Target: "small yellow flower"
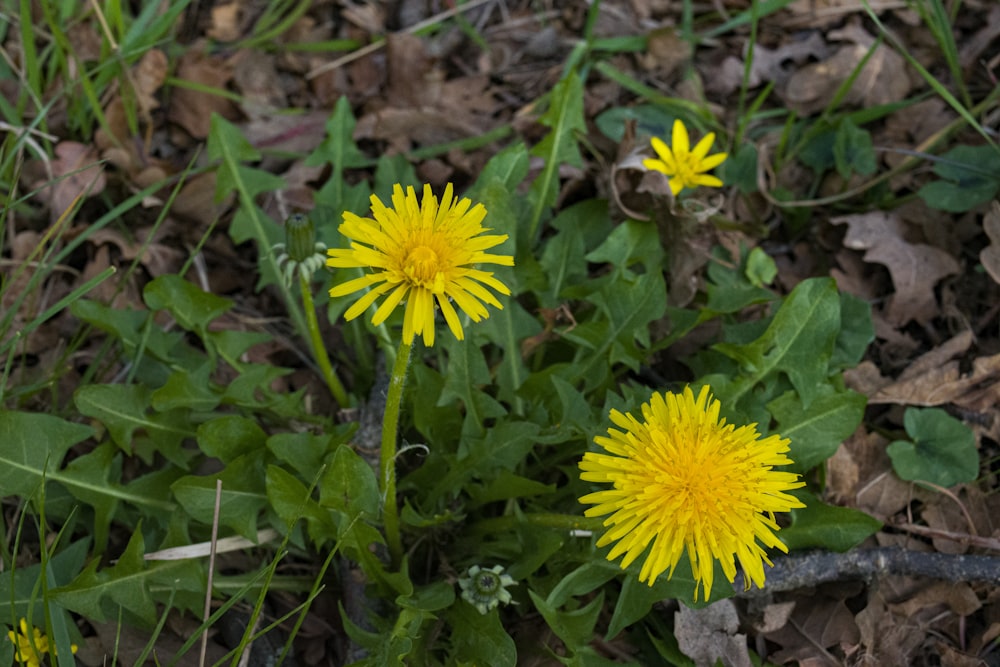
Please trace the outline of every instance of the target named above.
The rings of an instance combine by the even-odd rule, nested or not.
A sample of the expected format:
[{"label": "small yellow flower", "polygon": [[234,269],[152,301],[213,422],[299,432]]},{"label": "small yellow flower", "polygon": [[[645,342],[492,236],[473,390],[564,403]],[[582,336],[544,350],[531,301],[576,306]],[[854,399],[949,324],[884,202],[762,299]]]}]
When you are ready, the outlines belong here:
[{"label": "small yellow flower", "polygon": [[376,326],[384,322],[399,304],[405,300],[403,342],[410,345],[415,335],[422,335],[426,346],[433,346],[435,302],[440,309],[449,328],[459,341],[464,339],[464,333],[453,303],[476,323],[490,316],[485,303],[502,310],[502,305],[486,287],[508,296],[511,291],[490,272],[472,268],[477,264],[496,264],[513,267],[513,257],[483,252],[506,241],[508,235],[480,235],[490,230],[481,225],[487,212],[481,203],[474,206],[468,198],[454,200],[451,183],[447,185],[440,204],[427,184],[420,202],[411,186],[405,191],[398,183],[394,188],[391,209],[376,196],[371,197],[372,218],[364,218],[344,211],[340,232],[352,241],[350,249],[328,249],[327,266],[339,268],[361,267],[371,269],[370,273],[335,286],[330,291],[330,297],[343,296],[372,287],[345,312],[345,319],[350,320],[360,315],[382,295],[388,294],[376,310],[371,322]]},{"label": "small yellow flower", "polygon": [[747,577],[760,587],[764,582],[764,562],[771,564],[764,547],[788,548],[773,534],[778,528],[773,514],[804,506],[785,491],[804,486],[793,473],[776,471],[772,468],[792,463],[785,455],[790,441],[775,434],[761,440],[755,424],[737,428],[720,418],[720,402],[712,398],[708,387],[703,387],[696,399],[689,386],[681,393],[656,393],[641,409],[644,422],[613,409],[609,418],[625,432],[608,428],[609,437],[594,438],[609,454],[587,452],[580,464],[582,480],[610,484],[614,487],[580,497],[580,503],[596,505],[586,510],[586,516],[612,515],[603,522],[610,529],[598,540],[598,547],[617,542],[607,556],[610,561],[625,553],[620,566],[625,569],[652,545],[638,577],[652,586],[657,577],[669,568],[669,579],[684,550],[688,555],[697,586],[700,581],[707,601],[712,587],[714,560],[718,559],[729,582],[735,579],[737,558]]},{"label": "small yellow flower", "polygon": [[8,631],[8,637],[15,646],[15,660],[29,667],[39,667],[41,663],[41,655],[48,651],[48,640],[37,627],[32,629],[31,636],[25,619],[20,620],[20,632]]},{"label": "small yellow flower", "polygon": [[715,139],[715,133],[709,133],[698,142],[694,149],[690,151],[690,142],[688,132],[683,122],[678,119],[674,121],[672,132],[672,148],[667,146],[658,136],[651,139],[651,144],[659,159],[648,158],[643,160],[643,165],[648,169],[663,173],[668,177],[669,186],[674,197],[686,187],[694,188],[700,185],[718,187],[724,185],[719,178],[704,173],[720,165],[728,157],[726,153],[707,155]]},{"label": "small yellow flower", "polygon": [[[32,628],[30,636],[26,619],[21,619],[19,624],[20,632],[8,631],[8,637],[15,646],[15,659],[18,663],[31,667],[40,667],[42,662],[42,656],[50,651],[49,639],[36,627]],[[76,654],[78,647],[74,643],[71,647],[71,653]],[[55,647],[51,647],[52,654],[56,655]]]}]

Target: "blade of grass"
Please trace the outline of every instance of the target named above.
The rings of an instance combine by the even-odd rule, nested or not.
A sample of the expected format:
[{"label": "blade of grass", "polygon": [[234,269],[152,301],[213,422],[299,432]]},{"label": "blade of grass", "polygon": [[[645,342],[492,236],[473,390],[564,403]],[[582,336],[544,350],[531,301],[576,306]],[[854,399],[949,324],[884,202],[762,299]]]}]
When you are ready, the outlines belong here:
[{"label": "blade of grass", "polygon": [[[900,41],[882,22],[867,0],[863,0],[864,7],[866,12],[882,34],[886,36],[897,52],[917,71],[927,84],[959,114],[963,120],[976,130],[986,141],[989,145],[1000,150],[992,137],[975,118],[965,106],[918,61],[912,56]],[[995,88],[988,97],[992,97],[996,90]]]},{"label": "blade of grass", "polygon": [[807,144],[817,136],[828,129],[835,121],[834,117],[836,111],[852,88],[858,77],[882,43],[882,36],[879,36],[845,79],[840,84],[817,120],[811,124],[788,153],[781,156],[782,161],[793,159]]},{"label": "blade of grass", "polygon": [[[747,24],[751,23],[753,19],[753,12],[763,10],[763,12],[758,14],[758,19],[764,18],[785,8],[797,0],[772,0],[767,2],[752,2],[750,9],[745,10],[731,19],[722,24],[704,32],[697,37],[702,41],[714,38]],[[762,5],[759,9],[755,6]]]},{"label": "blade of grass", "polygon": [[137,665],[144,665],[149,655],[153,652],[167,620],[170,616],[173,609],[173,602],[176,595],[176,588],[171,588],[169,595],[160,618],[153,630],[150,637],[142,651],[134,664]]},{"label": "blade of grass", "polygon": [[[944,58],[955,86],[965,106],[972,106],[971,98],[965,83],[957,46],[953,33],[954,18],[950,16],[940,0],[923,0],[916,2],[909,0],[908,5],[916,11],[931,32],[940,49],[940,53]],[[961,3],[953,3],[956,8]]]},{"label": "blade of grass", "polygon": [[[31,23],[32,9],[33,3],[29,0],[20,0],[20,40],[22,61],[23,65],[21,71],[27,85],[21,89],[22,94],[19,98],[18,109],[20,117],[24,116],[26,102],[25,93],[31,94],[40,112],[41,106],[41,93],[44,89],[41,79],[42,71],[38,58],[35,42],[36,34]],[[43,2],[43,6],[48,4]]]},{"label": "blade of grass", "polygon": [[111,266],[78,287],[47,309],[40,315],[36,317],[21,330],[16,333],[12,338],[0,345],[0,355],[5,353],[20,340],[28,335],[57,313],[63,310],[105,280],[116,273],[115,267]]}]

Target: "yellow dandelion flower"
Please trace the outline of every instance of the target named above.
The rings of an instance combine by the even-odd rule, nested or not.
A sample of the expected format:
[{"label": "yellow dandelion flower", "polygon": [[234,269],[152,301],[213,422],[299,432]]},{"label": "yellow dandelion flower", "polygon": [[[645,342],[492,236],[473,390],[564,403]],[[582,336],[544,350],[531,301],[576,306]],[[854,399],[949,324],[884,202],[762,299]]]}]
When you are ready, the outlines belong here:
[{"label": "yellow dandelion flower", "polygon": [[764,582],[764,562],[771,565],[764,548],[774,547],[787,552],[787,547],[777,538],[774,514],[804,505],[785,491],[804,486],[796,474],[772,469],[788,463],[789,440],[774,435],[761,439],[755,424],[737,427],[720,418],[720,401],[713,400],[708,387],[703,387],[696,398],[689,387],[681,393],[656,393],[641,409],[644,422],[613,409],[609,418],[625,432],[609,427],[607,437],[597,436],[594,441],[609,453],[586,452],[580,464],[582,480],[613,484],[613,488],[581,496],[580,503],[595,505],[585,511],[586,516],[612,515],[603,522],[610,529],[598,540],[598,547],[617,542],[607,555],[608,561],[624,554],[620,567],[626,568],[652,545],[638,577],[650,585],[667,569],[669,579],[683,552],[687,551],[696,583],[701,583],[707,600],[712,587],[714,560],[718,559],[729,582],[735,579],[737,558],[747,577],[760,587]]},{"label": "yellow dandelion flower", "polygon": [[428,184],[424,186],[422,200],[418,200],[412,186],[405,191],[398,184],[394,187],[390,209],[376,195],[371,197],[371,219],[344,212],[340,232],[352,241],[350,249],[328,249],[327,266],[342,268],[360,267],[370,269],[370,273],[335,286],[329,291],[332,298],[371,288],[344,313],[347,321],[357,317],[383,295],[387,295],[375,312],[371,322],[376,326],[384,322],[399,304],[405,300],[403,342],[410,345],[415,335],[422,335],[426,346],[433,346],[435,304],[440,309],[449,328],[459,341],[465,337],[454,303],[475,323],[490,316],[484,303],[502,309],[502,305],[486,287],[507,296],[511,291],[491,273],[473,267],[478,264],[513,266],[513,257],[483,252],[504,242],[508,235],[481,235],[490,229],[481,226],[487,212],[482,204],[473,205],[467,197],[456,201],[449,183],[439,203]]},{"label": "yellow dandelion flower", "polygon": [[670,189],[675,196],[686,187],[694,188],[700,185],[718,187],[724,185],[719,178],[704,173],[720,165],[728,157],[727,153],[707,155],[715,139],[715,133],[709,133],[698,142],[691,151],[688,131],[680,119],[674,121],[672,132],[672,148],[667,146],[658,136],[651,139],[651,144],[659,159],[649,158],[643,160],[643,165],[648,169],[660,172],[667,176]]}]

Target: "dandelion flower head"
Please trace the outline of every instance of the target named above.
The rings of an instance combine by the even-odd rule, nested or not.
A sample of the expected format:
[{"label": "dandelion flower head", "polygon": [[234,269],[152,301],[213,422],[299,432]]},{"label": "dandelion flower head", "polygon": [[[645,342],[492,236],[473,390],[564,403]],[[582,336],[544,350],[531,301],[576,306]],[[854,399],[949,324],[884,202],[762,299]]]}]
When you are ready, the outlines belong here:
[{"label": "dandelion flower head", "polygon": [[508,240],[506,234],[483,234],[491,230],[482,226],[487,211],[482,204],[473,205],[468,198],[455,199],[451,183],[447,186],[439,203],[427,184],[420,200],[411,186],[405,190],[397,183],[388,208],[375,194],[371,198],[371,218],[366,218],[344,211],[340,232],[352,241],[349,249],[328,249],[327,265],[336,268],[362,268],[370,270],[365,275],[334,286],[329,293],[333,298],[368,289],[344,314],[347,321],[356,318],[381,297],[386,296],[374,313],[372,323],[377,326],[386,320],[399,304],[405,302],[403,342],[410,345],[415,335],[422,335],[426,346],[432,346],[435,338],[434,324],[435,306],[440,309],[449,328],[459,341],[465,337],[455,305],[475,323],[489,317],[485,303],[499,309],[504,308],[490,290],[509,296],[510,290],[490,272],[475,268],[479,264],[513,265],[513,257],[484,252]]},{"label": "dandelion flower head", "polygon": [[672,132],[672,146],[667,146],[659,137],[653,137],[650,142],[659,159],[649,158],[643,160],[643,167],[666,174],[672,194],[676,196],[685,188],[693,188],[701,185],[720,188],[723,184],[719,178],[705,173],[720,165],[728,157],[727,153],[708,154],[715,139],[715,133],[709,133],[696,144],[693,150],[690,149],[690,141],[688,132],[683,122],[678,119],[674,121]]},{"label": "dandelion flower head", "polygon": [[771,565],[764,548],[774,547],[787,552],[787,548],[774,533],[779,529],[773,514],[804,506],[785,491],[804,486],[796,474],[773,470],[788,463],[789,440],[773,435],[761,439],[755,424],[737,427],[720,418],[720,402],[713,399],[707,386],[702,388],[696,398],[689,386],[681,393],[655,393],[641,409],[643,421],[613,409],[609,417],[621,430],[609,428],[607,437],[599,436],[594,441],[608,453],[586,452],[580,464],[582,481],[612,484],[612,488],[594,492],[581,497],[579,502],[593,506],[585,511],[586,516],[610,516],[603,522],[608,529],[597,543],[599,547],[615,542],[607,557],[611,561],[624,554],[620,567],[626,568],[650,547],[638,577],[652,586],[658,576],[666,570],[670,579],[682,553],[687,552],[697,586],[700,582],[707,600],[712,588],[714,561],[719,560],[726,578],[733,583],[738,559],[748,579],[760,587],[764,582],[764,562]]}]

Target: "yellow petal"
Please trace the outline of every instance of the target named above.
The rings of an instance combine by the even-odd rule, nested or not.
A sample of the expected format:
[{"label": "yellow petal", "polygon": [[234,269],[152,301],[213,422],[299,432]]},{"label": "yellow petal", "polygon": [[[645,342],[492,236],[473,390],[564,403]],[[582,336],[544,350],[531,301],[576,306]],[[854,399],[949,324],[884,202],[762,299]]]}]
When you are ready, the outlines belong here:
[{"label": "yellow petal", "polygon": [[701,139],[696,145],[694,149],[691,153],[691,159],[695,164],[699,163],[707,156],[716,136],[714,132],[710,132]]},{"label": "yellow petal", "polygon": [[672,130],[672,148],[673,154],[676,160],[686,160],[690,149],[689,136],[686,128],[681,120],[675,119]]}]

